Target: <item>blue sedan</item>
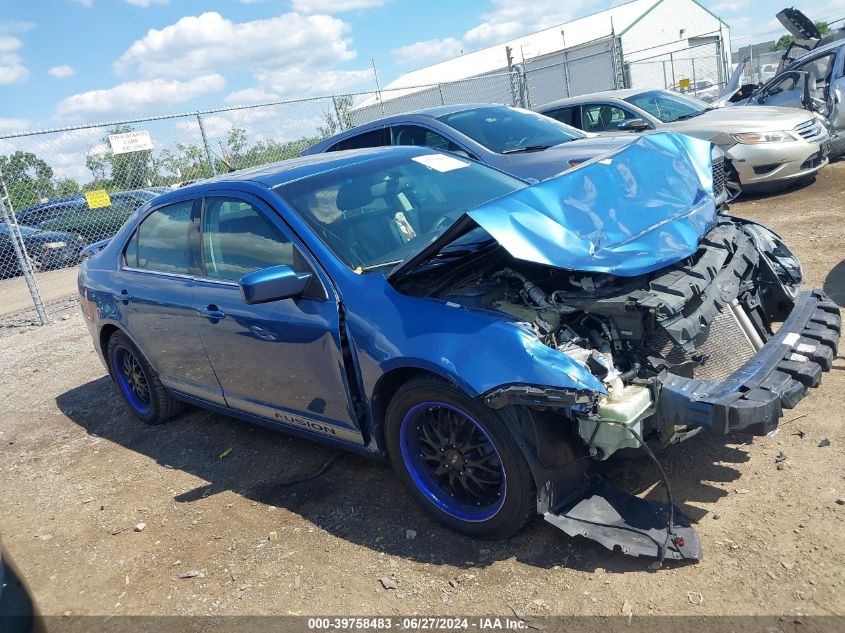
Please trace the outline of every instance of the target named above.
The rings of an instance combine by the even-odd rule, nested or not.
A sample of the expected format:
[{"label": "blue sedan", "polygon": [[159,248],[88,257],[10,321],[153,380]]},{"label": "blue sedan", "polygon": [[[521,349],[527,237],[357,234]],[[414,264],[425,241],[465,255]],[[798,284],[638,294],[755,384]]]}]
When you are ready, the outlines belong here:
[{"label": "blue sedan", "polygon": [[157,197],[139,209],[108,243],[91,248],[78,276],[82,307],[96,348],[131,411],[146,424],[164,423],[189,403],[388,460],[414,497],[440,522],[469,535],[498,538],[517,531],[538,513],[568,534],[587,536],[632,555],[698,559],[698,537],[680,513],[616,490],[600,476],[600,463],[615,453],[667,445],[702,430],[764,434],[776,429],[782,406],[791,406],[815,385],[835,354],[838,311],[819,291],[799,293],[801,267],[777,235],[756,224],[716,213],[709,143],[669,133],[642,136],[625,147],[553,179],[534,185],[466,158],[415,146],[319,154],[227,175]]}]

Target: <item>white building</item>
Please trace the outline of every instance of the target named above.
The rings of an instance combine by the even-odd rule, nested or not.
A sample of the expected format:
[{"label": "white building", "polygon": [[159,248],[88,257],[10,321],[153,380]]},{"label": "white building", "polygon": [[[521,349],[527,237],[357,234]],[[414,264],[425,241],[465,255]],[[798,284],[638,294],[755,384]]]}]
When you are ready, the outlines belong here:
[{"label": "white building", "polygon": [[[406,73],[382,88],[380,97],[369,98],[356,106],[353,116],[357,123],[380,116],[443,103],[478,101],[527,102],[534,106],[553,100],[584,93],[627,86],[669,87],[684,79],[708,78],[718,83],[725,81],[730,69],[730,40],[728,25],[696,0],[633,0],[624,4],[572,21]],[[507,73],[515,68],[525,75],[523,90],[529,92],[526,99],[517,99],[513,78]]]}]

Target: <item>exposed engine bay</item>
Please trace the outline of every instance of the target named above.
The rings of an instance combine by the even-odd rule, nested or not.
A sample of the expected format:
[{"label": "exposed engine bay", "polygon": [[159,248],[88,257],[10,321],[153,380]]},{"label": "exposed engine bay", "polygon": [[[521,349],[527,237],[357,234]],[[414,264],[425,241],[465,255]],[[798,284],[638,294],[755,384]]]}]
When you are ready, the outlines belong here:
[{"label": "exposed engine bay", "polygon": [[[702,428],[688,423],[684,416],[658,404],[663,383],[669,377],[722,381],[746,364],[774,333],[778,325],[791,313],[803,273],[797,259],[774,233],[758,224],[722,215],[715,226],[704,236],[694,256],[649,274],[632,277],[564,270],[518,260],[498,248],[474,260],[470,269],[457,267],[445,274],[415,280],[412,292],[475,308],[484,308],[506,313],[530,327],[540,342],[566,355],[603,382],[607,394],[594,394],[566,407],[564,412],[578,424],[578,432],[595,459],[604,460],[619,449],[640,447],[642,440],[659,446],[682,440]],[[802,362],[798,352],[792,360]]]}]

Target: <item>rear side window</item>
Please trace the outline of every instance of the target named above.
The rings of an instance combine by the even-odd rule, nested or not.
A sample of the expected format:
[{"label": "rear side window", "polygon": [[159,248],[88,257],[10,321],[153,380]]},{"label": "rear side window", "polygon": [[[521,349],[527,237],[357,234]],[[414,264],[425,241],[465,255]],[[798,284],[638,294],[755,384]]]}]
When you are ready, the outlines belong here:
[{"label": "rear side window", "polygon": [[571,107],[563,108],[550,111],[544,113],[545,115],[555,119],[565,124],[575,127],[579,127],[580,122],[576,120],[575,113],[578,108]]},{"label": "rear side window", "polygon": [[379,129],[367,132],[351,137],[339,142],[330,148],[329,151],[336,151],[365,148],[373,147],[388,146],[390,143],[386,128]]},{"label": "rear side window", "polygon": [[295,268],[293,243],[264,214],[260,209],[245,201],[233,198],[208,198],[204,203],[202,249],[206,277],[234,281],[253,271],[278,265],[287,265]]},{"label": "rear side window", "polygon": [[127,266],[150,271],[190,274],[191,266],[191,252],[189,240],[189,231],[193,202],[189,200],[164,207],[153,212],[144,219],[127,245],[124,255]]}]

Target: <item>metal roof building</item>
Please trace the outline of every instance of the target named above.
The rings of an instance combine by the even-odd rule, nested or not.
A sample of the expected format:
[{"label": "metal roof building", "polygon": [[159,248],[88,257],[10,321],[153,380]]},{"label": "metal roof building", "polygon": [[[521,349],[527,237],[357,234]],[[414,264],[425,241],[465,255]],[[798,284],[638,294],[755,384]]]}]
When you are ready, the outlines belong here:
[{"label": "metal roof building", "polygon": [[507,78],[515,70],[524,75],[531,105],[588,92],[626,86],[658,85],[663,88],[675,83],[680,75],[690,75],[689,63],[676,71],[673,79],[667,71],[667,59],[675,66],[683,66],[681,60],[698,60],[700,72],[717,82],[724,81],[730,62],[729,26],[696,0],[633,0],[606,10],[403,74],[382,88],[380,95],[368,98],[353,108],[353,118],[358,122],[379,116],[442,103],[453,103],[464,91],[472,102],[490,93],[490,101],[513,102],[513,81]]}]

